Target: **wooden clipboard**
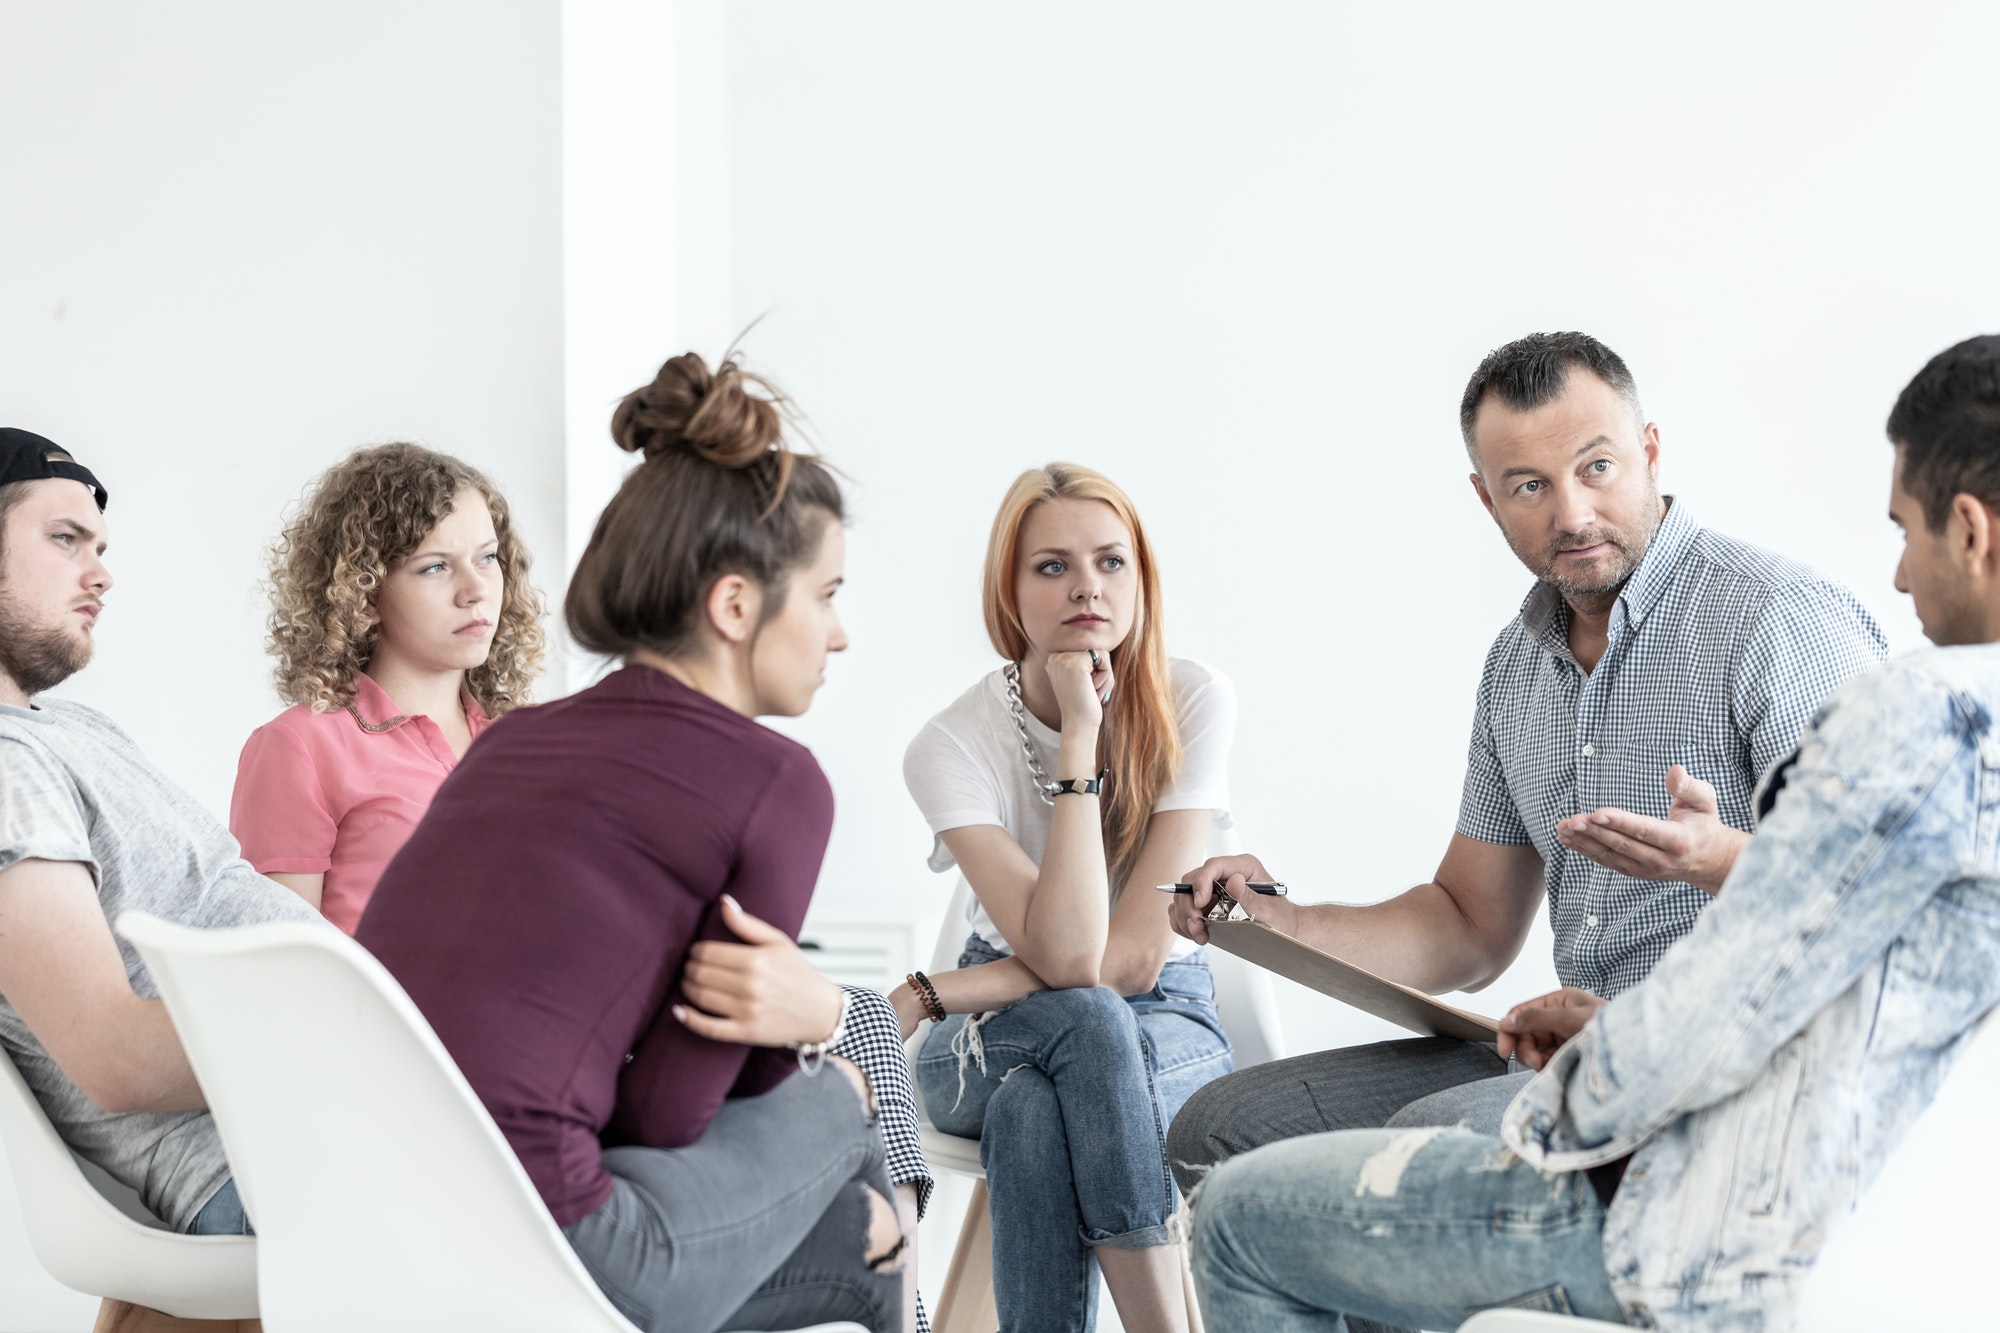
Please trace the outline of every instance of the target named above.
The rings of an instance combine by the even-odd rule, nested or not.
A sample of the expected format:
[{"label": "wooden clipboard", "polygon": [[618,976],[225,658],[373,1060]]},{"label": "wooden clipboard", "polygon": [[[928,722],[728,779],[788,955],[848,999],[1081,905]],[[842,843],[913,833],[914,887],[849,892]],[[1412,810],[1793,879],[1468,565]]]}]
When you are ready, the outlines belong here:
[{"label": "wooden clipboard", "polygon": [[1211,944],[1349,1005],[1417,1033],[1490,1043],[1497,1039],[1497,1021],[1444,1004],[1419,991],[1398,984],[1318,950],[1252,919],[1211,920],[1206,923]]}]

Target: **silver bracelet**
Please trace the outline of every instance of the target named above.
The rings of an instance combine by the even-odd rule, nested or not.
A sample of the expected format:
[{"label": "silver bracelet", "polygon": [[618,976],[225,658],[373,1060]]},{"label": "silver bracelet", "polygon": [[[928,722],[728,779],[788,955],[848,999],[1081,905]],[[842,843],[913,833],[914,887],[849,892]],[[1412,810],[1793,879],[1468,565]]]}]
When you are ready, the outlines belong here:
[{"label": "silver bracelet", "polygon": [[824,1066],[827,1051],[841,1041],[844,1036],[848,1018],[850,997],[844,988],[839,990],[840,998],[840,1008],[836,1023],[831,1033],[824,1039],[812,1042],[790,1042],[786,1045],[797,1054],[800,1071],[808,1077],[817,1075]]}]

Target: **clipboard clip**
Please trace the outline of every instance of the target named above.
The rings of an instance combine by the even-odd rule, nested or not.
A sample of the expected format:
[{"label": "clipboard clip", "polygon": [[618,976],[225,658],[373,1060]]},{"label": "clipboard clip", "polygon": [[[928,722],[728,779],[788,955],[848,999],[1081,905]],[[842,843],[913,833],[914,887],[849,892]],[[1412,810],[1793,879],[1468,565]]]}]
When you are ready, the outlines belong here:
[{"label": "clipboard clip", "polygon": [[1204,919],[1211,922],[1230,921],[1245,921],[1251,919],[1234,898],[1218,885],[1214,889],[1214,900],[1205,914]]}]

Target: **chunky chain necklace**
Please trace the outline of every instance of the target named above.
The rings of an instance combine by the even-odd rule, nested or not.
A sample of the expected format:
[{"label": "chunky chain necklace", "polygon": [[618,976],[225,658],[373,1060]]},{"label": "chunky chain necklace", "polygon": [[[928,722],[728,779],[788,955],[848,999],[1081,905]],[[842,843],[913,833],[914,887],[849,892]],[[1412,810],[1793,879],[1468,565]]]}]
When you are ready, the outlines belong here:
[{"label": "chunky chain necklace", "polygon": [[1049,789],[1052,785],[1038,758],[1027,727],[1026,714],[1021,693],[1019,664],[1011,661],[1003,666],[1008,706],[1033,783],[1043,802],[1051,807],[1056,803]]}]

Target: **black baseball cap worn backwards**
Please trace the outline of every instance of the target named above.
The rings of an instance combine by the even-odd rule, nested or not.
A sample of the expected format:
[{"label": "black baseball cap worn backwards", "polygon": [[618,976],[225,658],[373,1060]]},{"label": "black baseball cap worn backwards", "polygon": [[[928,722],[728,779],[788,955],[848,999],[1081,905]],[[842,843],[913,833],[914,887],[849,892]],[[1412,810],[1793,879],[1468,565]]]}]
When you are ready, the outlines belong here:
[{"label": "black baseball cap worn backwards", "polygon": [[19,428],[0,428],[0,485],[26,481],[60,478],[75,480],[89,486],[94,494],[98,508],[103,512],[108,501],[108,492],[89,470],[75,461],[69,453],[44,437]]}]

